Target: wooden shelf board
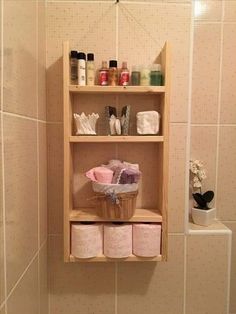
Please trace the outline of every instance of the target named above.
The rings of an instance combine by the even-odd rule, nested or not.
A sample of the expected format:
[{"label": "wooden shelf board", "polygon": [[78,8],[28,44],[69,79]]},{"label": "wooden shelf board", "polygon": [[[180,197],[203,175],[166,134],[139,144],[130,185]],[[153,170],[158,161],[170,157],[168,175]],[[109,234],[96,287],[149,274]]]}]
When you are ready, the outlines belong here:
[{"label": "wooden shelf board", "polygon": [[70,218],[69,216],[70,221],[74,222],[85,221],[119,221],[140,222],[162,222],[162,216],[159,210],[155,209],[136,209],[134,216],[129,219],[105,219],[97,215],[96,209],[94,208],[80,208],[78,209],[74,209],[70,211]]},{"label": "wooden shelf board", "polygon": [[152,94],[165,93],[165,86],[101,86],[97,85],[93,86],[85,86],[73,85],[69,85],[69,90],[70,92],[83,93],[128,93],[132,94],[136,93],[147,94]]},{"label": "wooden shelf board", "polygon": [[82,143],[86,142],[93,143],[108,143],[117,142],[121,143],[126,142],[164,142],[164,137],[162,136],[158,136],[152,135],[148,136],[108,136],[110,135],[104,136],[93,135],[89,136],[85,135],[82,135],[78,136],[70,136],[68,140],[72,143]]},{"label": "wooden shelf board", "polygon": [[109,258],[103,255],[101,256],[93,257],[95,258],[83,259],[77,258],[71,255],[70,256],[70,262],[133,262],[143,262],[152,261],[156,262],[158,261],[162,261],[162,255],[160,255],[153,257],[140,257],[133,255],[130,256],[126,258]]}]

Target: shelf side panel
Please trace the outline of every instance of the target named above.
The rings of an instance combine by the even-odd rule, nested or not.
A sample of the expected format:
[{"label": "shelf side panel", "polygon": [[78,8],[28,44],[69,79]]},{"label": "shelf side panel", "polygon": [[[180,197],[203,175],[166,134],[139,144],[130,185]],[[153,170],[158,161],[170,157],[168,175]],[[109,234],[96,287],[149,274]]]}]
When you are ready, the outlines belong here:
[{"label": "shelf side panel", "polygon": [[165,79],[166,92],[163,101],[164,110],[163,129],[163,134],[165,138],[163,149],[163,202],[162,207],[163,211],[162,214],[163,218],[162,229],[162,248],[163,260],[167,261],[168,243],[168,192],[169,170],[169,118],[170,96],[170,69],[171,55],[170,46],[168,42],[166,42],[161,53],[161,59],[163,72]]},{"label": "shelf side panel", "polygon": [[70,261],[70,235],[69,214],[69,210],[71,205],[70,196],[70,174],[71,170],[70,169],[71,159],[70,144],[68,140],[71,131],[70,128],[70,100],[69,87],[68,89],[69,83],[69,74],[70,76],[69,69],[69,42],[64,42],[63,45],[63,120],[64,130],[63,128],[64,136],[64,183],[63,181],[64,187],[63,199],[64,215],[64,261],[66,262]]}]

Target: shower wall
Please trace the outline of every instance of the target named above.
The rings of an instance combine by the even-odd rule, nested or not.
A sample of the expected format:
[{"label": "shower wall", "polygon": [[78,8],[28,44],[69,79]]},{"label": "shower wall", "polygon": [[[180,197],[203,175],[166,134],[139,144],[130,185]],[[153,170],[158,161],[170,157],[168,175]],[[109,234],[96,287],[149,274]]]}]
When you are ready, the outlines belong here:
[{"label": "shower wall", "polygon": [[12,314],[21,313],[27,314],[48,314],[47,271],[47,181],[46,114],[45,57],[46,53],[45,36],[45,2],[41,0],[0,0],[1,16],[0,21],[1,47],[1,83],[0,130],[1,134],[0,141],[1,146],[0,161],[0,257],[0,314]]},{"label": "shower wall", "polygon": [[[201,56],[196,45],[196,34],[192,35],[194,19],[192,14],[195,1],[181,0],[126,1],[122,0],[116,5],[113,0],[101,1],[58,1],[48,0],[47,5],[47,78],[48,196],[49,270],[49,292],[50,314],[65,313],[76,314],[80,312],[84,314],[94,313],[111,314],[137,314],[146,313],[182,314],[186,313],[197,314],[207,313],[212,314],[228,314],[230,241],[231,237],[230,231],[220,223],[206,230],[188,224],[188,179],[187,165],[190,154],[190,129],[191,97],[195,87],[191,83],[191,77],[198,77],[199,83],[204,81],[200,73],[207,73],[207,67],[203,61],[192,69],[192,55],[194,46],[194,64],[197,55]],[[72,49],[95,53],[97,68],[102,59],[108,60],[116,57],[120,61],[127,60],[129,65],[153,62],[158,53],[166,40],[170,41],[172,48],[172,80],[170,126],[170,165],[169,188],[169,257],[167,263],[118,263],[64,264],[63,259],[63,165],[62,84],[62,44],[63,40],[69,40]],[[209,15],[221,14],[222,1],[214,1],[200,0],[197,5],[213,5]],[[203,149],[195,140],[192,131],[192,143],[198,144],[196,157],[201,158]],[[206,136],[199,133],[200,139],[207,140]],[[208,153],[212,146],[207,142]],[[209,22],[206,17],[205,25]],[[211,96],[209,101],[214,101]]]},{"label": "shower wall", "polygon": [[207,177],[203,190],[212,189],[216,192],[215,203],[217,211],[217,216],[228,228],[232,230],[233,236],[232,240],[231,281],[230,313],[236,313],[236,202],[234,197],[236,189],[236,170],[235,166],[236,154],[236,66],[236,62],[234,57],[236,53],[236,1],[227,0],[225,1],[193,1],[195,13],[194,25],[192,92],[191,129],[191,157],[203,160],[207,170]]}]

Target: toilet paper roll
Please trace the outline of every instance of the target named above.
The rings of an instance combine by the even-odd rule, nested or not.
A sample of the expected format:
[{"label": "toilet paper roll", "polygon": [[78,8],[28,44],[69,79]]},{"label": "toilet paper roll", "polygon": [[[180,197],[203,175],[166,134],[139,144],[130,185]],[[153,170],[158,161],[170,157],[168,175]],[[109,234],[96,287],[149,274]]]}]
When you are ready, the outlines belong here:
[{"label": "toilet paper roll", "polygon": [[130,256],[132,253],[132,224],[111,224],[113,223],[104,225],[104,255],[111,258],[124,258]]},{"label": "toilet paper roll", "polygon": [[161,234],[161,225],[155,224],[145,224],[139,223],[141,224],[134,224],[133,227],[133,253],[138,256],[145,257],[151,257],[156,256],[160,254]]},{"label": "toilet paper roll", "polygon": [[102,255],[103,251],[103,225],[101,224],[72,224],[71,229],[71,254],[76,257],[79,258],[90,258],[95,257],[99,255]]}]

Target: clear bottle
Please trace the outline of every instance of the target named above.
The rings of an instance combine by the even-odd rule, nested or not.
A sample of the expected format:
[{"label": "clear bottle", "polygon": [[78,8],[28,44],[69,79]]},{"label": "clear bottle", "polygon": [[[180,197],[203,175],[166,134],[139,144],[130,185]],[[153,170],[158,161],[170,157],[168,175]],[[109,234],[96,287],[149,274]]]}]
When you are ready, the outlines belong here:
[{"label": "clear bottle", "polygon": [[130,85],[129,84],[129,75],[130,77],[129,71],[127,67],[127,62],[122,62],[122,67],[120,71],[119,85],[124,86]]},{"label": "clear bottle", "polygon": [[150,82],[152,86],[161,86],[163,84],[162,80],[161,65],[159,64],[153,64],[151,67],[150,78]]},{"label": "clear bottle", "polygon": [[140,67],[138,66],[134,66],[132,67],[131,80],[131,84],[134,86],[139,86],[140,84]]},{"label": "clear bottle", "polygon": [[77,57],[78,59],[78,85],[83,86],[87,85],[86,84],[86,57],[85,53],[81,52],[79,52]]},{"label": "clear bottle", "polygon": [[88,86],[93,86],[95,83],[95,70],[94,59],[94,55],[93,53],[89,53],[87,54],[86,71],[86,77],[87,81],[86,81]]},{"label": "clear bottle", "polygon": [[108,84],[108,70],[109,72],[107,65],[107,61],[102,61],[102,66],[100,70],[99,71],[99,77],[98,82],[99,80],[99,85],[103,86],[107,86]]},{"label": "clear bottle", "polygon": [[150,68],[147,66],[143,66],[141,67],[140,76],[140,85],[145,86],[149,86],[150,84]]},{"label": "clear bottle", "polygon": [[71,51],[70,58],[70,69],[71,83],[73,84],[77,84],[78,74],[78,64],[77,55],[77,51]]},{"label": "clear bottle", "polygon": [[115,60],[110,60],[109,63],[109,69],[108,78],[108,82],[110,86],[117,86],[118,84],[118,76],[117,61]]}]

